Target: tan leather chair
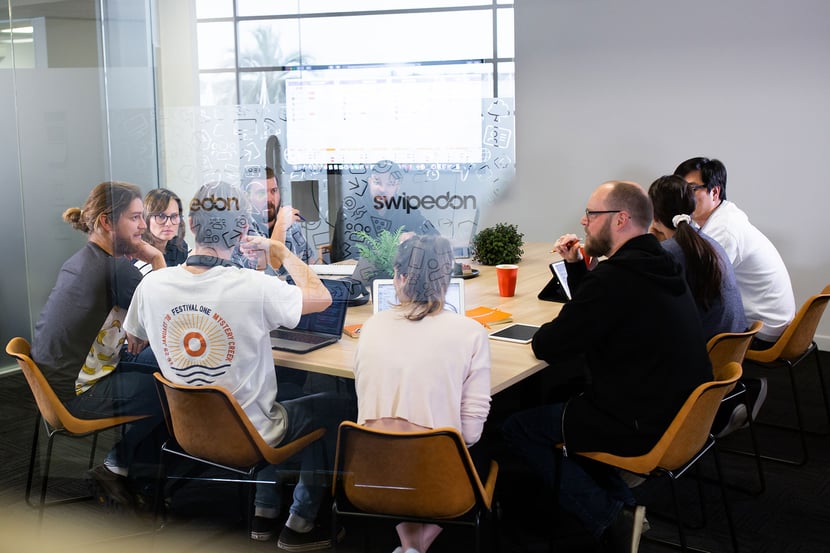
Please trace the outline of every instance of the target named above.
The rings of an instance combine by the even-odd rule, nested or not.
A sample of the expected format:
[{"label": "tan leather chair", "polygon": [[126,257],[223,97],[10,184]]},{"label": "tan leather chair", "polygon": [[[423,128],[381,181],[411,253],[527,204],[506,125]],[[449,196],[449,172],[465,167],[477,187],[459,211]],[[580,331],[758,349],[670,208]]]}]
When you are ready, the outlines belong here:
[{"label": "tan leather chair", "polygon": [[[166,483],[168,479],[213,481],[249,484],[243,511],[247,513],[247,521],[250,526],[253,503],[251,490],[257,482],[256,472],[267,464],[279,465],[285,462],[325,434],[325,429],[319,428],[293,441],[272,447],[263,440],[240,405],[229,391],[217,386],[194,386],[174,384],[159,373],[154,373],[166,421],[171,438],[162,445],[159,480],[156,501],[156,515],[161,508]],[[234,476],[228,477],[200,476],[190,473],[179,475],[168,474],[165,458],[171,455],[188,460],[204,468],[220,469]]]},{"label": "tan leather chair", "polygon": [[713,368],[714,375],[716,379],[720,378],[719,371],[730,362],[734,362],[743,363],[747,351],[752,340],[764,325],[761,321],[755,321],[747,331],[732,333],[728,332],[715,335],[707,342],[707,349]]},{"label": "tan leather chair", "polygon": [[[81,419],[74,416],[67,410],[54,391],[37,365],[30,356],[30,343],[20,336],[10,339],[5,352],[16,359],[27,381],[35,399],[39,413],[36,419],[27,478],[25,497],[28,504],[39,509],[39,520],[42,520],[44,508],[57,505],[91,499],[93,496],[87,495],[46,501],[47,490],[54,440],[58,435],[73,438],[81,438],[92,436],[92,441],[88,469],[93,466],[99,433],[146,417],[142,416],[119,416],[95,419]],[[45,459],[42,469],[40,498],[36,504],[31,501],[31,494],[34,472],[38,449],[39,431],[41,422],[48,438]]]},{"label": "tan leather chair", "polygon": [[472,526],[475,530],[475,551],[480,551],[481,542],[480,529],[481,517],[491,511],[499,464],[491,460],[486,481],[481,481],[463,439],[458,431],[452,428],[443,428],[412,432],[396,432],[365,427],[350,421],[343,421],[339,428],[333,487],[333,528],[337,528],[337,517],[342,515],[439,524],[459,524]]},{"label": "tan leather chair", "polygon": [[[707,342],[707,349],[712,366],[715,379],[722,379],[725,367],[731,362],[736,362],[743,365],[745,355],[753,338],[763,326],[762,321],[755,321],[747,331],[741,332],[726,332],[715,335]],[[752,408],[750,404],[745,384],[739,380],[736,384],[734,389],[724,397],[718,414],[728,418],[736,404],[734,400],[738,398],[742,400],[747,419],[746,424],[749,430],[758,473],[759,483],[759,488],[755,490],[743,489],[730,484],[729,487],[755,494],[761,494],[765,489],[765,479],[763,471],[762,461],[752,418]],[[729,429],[712,429],[717,432],[715,438],[723,438],[732,433]],[[744,454],[748,452],[725,449],[720,450]]]},{"label": "tan leather chair", "polygon": [[[830,285],[826,285],[820,293],[811,297],[800,307],[791,323],[772,347],[766,350],[755,350],[749,349],[746,353],[746,359],[765,370],[787,369],[796,412],[797,424],[796,428],[765,422],[756,424],[799,431],[801,450],[801,457],[793,459],[762,455],[763,459],[800,466],[806,464],[808,457],[806,436],[809,432],[806,428],[795,378],[795,368],[812,354],[814,358],[828,423],[830,426],[830,404],[817,346],[814,340],[815,332],[830,299]],[[827,436],[827,431],[819,434]]]},{"label": "tan leather chair", "polygon": [[[738,544],[733,521],[722,476],[720,463],[711,430],[714,418],[724,396],[731,391],[742,374],[741,364],[731,361],[720,369],[717,379],[698,386],[690,395],[663,435],[648,453],[633,457],[624,457],[601,451],[587,452],[573,451],[569,448],[568,454],[581,456],[592,460],[637,474],[647,479],[663,476],[667,476],[670,482],[680,543],[667,542],[644,536],[643,540],[656,541],[687,550],[686,536],[680,511],[675,482],[680,477],[708,452],[712,450],[717,471],[717,480],[720,487],[733,547],[737,553]],[[557,465],[557,493],[561,474],[561,461]],[[561,447],[556,450],[561,455]]]}]

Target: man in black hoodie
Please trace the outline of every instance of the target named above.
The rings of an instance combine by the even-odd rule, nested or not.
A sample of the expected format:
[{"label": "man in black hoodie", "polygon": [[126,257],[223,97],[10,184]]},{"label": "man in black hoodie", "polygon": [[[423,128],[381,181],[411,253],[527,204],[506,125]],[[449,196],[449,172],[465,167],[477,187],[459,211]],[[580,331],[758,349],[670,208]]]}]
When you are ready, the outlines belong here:
[{"label": "man in black hoodie", "polygon": [[[535,356],[550,363],[550,370],[573,357],[584,356],[589,377],[584,392],[565,403],[547,405],[514,414],[504,423],[505,438],[552,489],[555,471],[554,444],[565,443],[566,452],[600,450],[627,456],[644,454],[654,446],[693,389],[713,376],[697,311],[681,269],[648,230],[654,214],[647,193],[637,183],[614,181],[602,184],[591,195],[581,222],[585,232],[585,255],[607,258],[590,271],[581,259],[577,235],[570,234],[559,237],[554,248],[566,260],[572,300],[564,305],[558,317],[540,328],[531,343]],[[559,501],[562,507],[577,516],[607,551],[637,552],[644,511],[616,471],[609,468],[586,472],[577,457],[564,456]]]}]

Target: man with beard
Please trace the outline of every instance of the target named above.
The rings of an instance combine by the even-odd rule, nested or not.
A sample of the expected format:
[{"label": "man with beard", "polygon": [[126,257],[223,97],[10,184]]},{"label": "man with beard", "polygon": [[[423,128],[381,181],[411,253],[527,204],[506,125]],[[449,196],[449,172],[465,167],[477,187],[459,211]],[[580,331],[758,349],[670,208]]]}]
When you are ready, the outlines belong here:
[{"label": "man with beard", "polygon": [[680,267],[648,230],[654,216],[647,193],[637,183],[614,181],[602,184],[591,194],[581,223],[585,229],[585,255],[605,258],[590,271],[580,257],[577,235],[567,234],[558,239],[554,248],[566,260],[572,300],[564,305],[557,318],[541,326],[531,343],[535,356],[550,363],[549,371],[577,356],[584,356],[588,377],[583,391],[566,402],[540,406],[511,415],[502,426],[508,442],[553,491],[555,468],[555,444],[565,444],[559,504],[576,516],[607,552],[637,552],[645,508],[635,504],[635,498],[616,470],[606,466],[588,465],[568,452],[601,450],[628,457],[644,454],[654,446],[689,395],[700,384],[713,378],[697,309]]},{"label": "man with beard", "polygon": [[[303,219],[298,209],[288,206],[281,206],[281,195],[278,180],[274,171],[271,167],[265,167],[266,180],[252,180],[247,187],[247,192],[252,205],[253,220],[249,230],[249,234],[275,239],[285,244],[291,252],[298,256],[305,264],[313,264],[318,262],[316,255],[307,240],[304,230],[300,224]],[[232,256],[233,261],[242,266],[263,269],[263,260],[250,259],[243,255],[241,250],[237,249]],[[279,274],[284,274],[285,270],[279,269]]]},{"label": "man with beard", "polygon": [[400,165],[390,160],[381,160],[369,169],[365,187],[351,193],[338,211],[332,242],[332,262],[359,257],[356,243],[364,241],[356,234],[362,230],[374,239],[384,230],[394,234],[399,229],[403,228],[402,241],[414,235],[435,235],[440,234],[432,222],[425,218],[419,209],[410,206],[406,194],[399,194],[404,173]]},{"label": "man with beard", "polygon": [[[265,237],[284,243],[289,250],[307,264],[314,264],[320,262],[307,240],[304,230],[300,224],[301,216],[299,210],[289,206],[281,206],[281,196],[278,179],[274,170],[266,165],[265,170],[266,181],[254,180],[249,183],[246,190],[251,204],[251,224],[248,231],[248,235]],[[281,366],[276,366],[281,400],[300,396],[309,374],[305,371]],[[231,259],[233,263],[243,267],[262,270],[267,274],[284,276],[289,275],[284,267],[274,268],[268,263],[268,259],[259,251],[256,258],[244,253],[239,245],[234,249]],[[317,375],[312,379],[319,380],[321,376]],[[329,376],[322,379],[328,380]]]},{"label": "man with beard", "polygon": [[165,267],[163,253],[141,239],[146,226],[143,214],[142,193],[136,185],[119,182],[102,182],[92,190],[82,208],[69,208],[63,214],[63,220],[88,235],[88,243],[64,263],[34,329],[32,356],[61,400],[72,414],[80,418],[98,418],[125,415],[149,415],[144,419],[128,425],[122,438],[107,455],[103,464],[92,469],[89,475],[111,499],[131,507],[135,499],[127,484],[127,476],[136,459],[136,448],[162,422],[162,414],[152,375],[159,368],[150,348],[128,361],[120,362],[126,334],[122,325],[135,289],[143,276],[129,257],[136,258],[151,264],[154,270]]}]

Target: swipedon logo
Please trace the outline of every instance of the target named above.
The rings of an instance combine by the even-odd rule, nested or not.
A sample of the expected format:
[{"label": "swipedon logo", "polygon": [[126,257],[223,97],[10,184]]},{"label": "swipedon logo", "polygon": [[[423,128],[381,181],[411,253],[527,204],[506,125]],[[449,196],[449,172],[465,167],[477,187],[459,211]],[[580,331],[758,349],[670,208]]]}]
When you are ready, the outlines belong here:
[{"label": "swipedon logo", "polygon": [[403,194],[391,197],[375,196],[373,201],[375,209],[399,209],[404,210],[409,214],[412,210],[425,209],[423,210],[439,209],[443,210],[450,209],[454,210],[467,209],[477,209],[477,198],[473,195],[462,196],[455,194],[448,192],[439,196],[425,195],[422,196]]}]

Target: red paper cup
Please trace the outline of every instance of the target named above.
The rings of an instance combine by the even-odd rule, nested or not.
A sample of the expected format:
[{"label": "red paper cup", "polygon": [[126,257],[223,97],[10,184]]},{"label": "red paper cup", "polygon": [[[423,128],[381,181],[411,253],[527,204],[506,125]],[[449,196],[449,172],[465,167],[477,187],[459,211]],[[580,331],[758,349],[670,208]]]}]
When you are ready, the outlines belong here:
[{"label": "red paper cup", "polygon": [[510,297],[514,296],[515,292],[517,278],[518,266],[519,265],[507,264],[496,265],[496,271],[500,297]]}]

